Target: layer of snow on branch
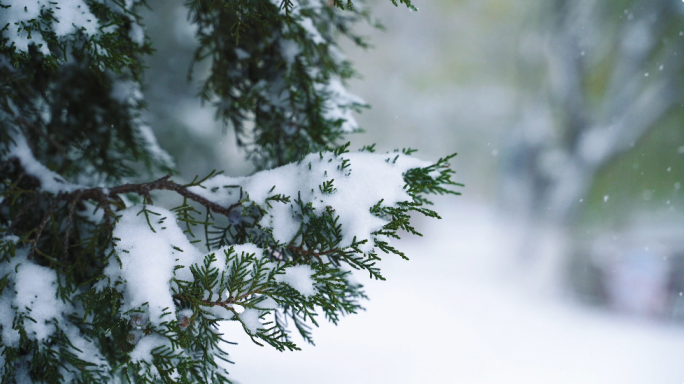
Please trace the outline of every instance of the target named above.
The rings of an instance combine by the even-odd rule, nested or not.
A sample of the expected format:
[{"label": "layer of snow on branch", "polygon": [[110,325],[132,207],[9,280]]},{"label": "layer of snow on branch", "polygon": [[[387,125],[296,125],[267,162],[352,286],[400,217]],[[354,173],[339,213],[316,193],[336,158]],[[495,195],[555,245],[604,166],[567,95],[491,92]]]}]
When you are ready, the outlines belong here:
[{"label": "layer of snow on branch", "polygon": [[[165,166],[171,168],[175,167],[174,162],[170,155],[164,150],[160,146],[151,128],[140,118],[135,118],[133,122],[138,130],[137,135],[142,143],[141,143],[151,156]],[[117,81],[113,83],[110,95],[121,104],[134,108],[138,108],[143,103],[144,97],[139,83],[134,81]]]},{"label": "layer of snow on branch", "polygon": [[29,337],[40,341],[44,340],[54,332],[54,326],[48,324],[48,321],[61,318],[64,304],[61,300],[57,298],[57,276],[54,270],[41,266],[32,263],[27,260],[19,266],[15,278],[15,289],[17,293],[15,299],[15,303],[19,311],[25,311],[36,322],[26,321],[24,325]]},{"label": "layer of snow on branch", "polygon": [[42,11],[51,11],[57,21],[52,27],[58,38],[81,30],[88,35],[96,34],[98,27],[98,22],[96,18],[90,11],[84,0],[60,0],[59,2],[46,0],[3,0],[2,4],[9,7],[3,8],[0,14],[0,29],[7,25],[7,29],[2,32],[2,36],[9,39],[9,45],[15,44],[17,51],[28,52],[28,45],[35,44],[43,54],[50,54],[47,45],[39,32],[33,31],[29,38],[29,32],[23,27],[33,20],[38,19]]},{"label": "layer of snow on branch", "polygon": [[9,151],[6,158],[15,157],[20,160],[22,166],[27,174],[35,177],[40,180],[42,190],[52,193],[57,194],[61,192],[71,192],[77,189],[84,189],[85,187],[69,183],[56,173],[50,170],[37,160],[35,158],[25,138],[21,135],[13,135],[14,144],[10,144]]},{"label": "layer of snow on branch", "polygon": [[139,24],[133,20],[131,20],[131,28],[129,34],[129,36],[133,42],[134,42],[140,46],[144,46],[145,34],[144,27]]},{"label": "layer of snow on branch", "polygon": [[[292,7],[287,14],[296,20],[297,24],[303,29],[307,37],[313,44],[317,45],[326,43],[326,39],[321,34],[311,17],[303,16],[301,10],[313,10],[318,14],[323,6],[320,0],[305,1],[291,0]],[[284,44],[281,42],[281,52],[286,60],[289,68],[294,61],[294,57],[302,52],[302,47],[296,42],[290,40],[284,39]],[[285,14],[285,9],[282,5],[280,0],[271,0],[272,3],[280,8],[281,14]],[[284,27],[284,31],[289,31],[291,27],[289,24]]]},{"label": "layer of snow on branch", "polygon": [[151,127],[137,120],[138,125],[137,127],[139,136],[143,142],[143,145],[149,154],[155,159],[165,166],[171,168],[175,168],[175,163],[171,156],[165,150],[161,148]]},{"label": "layer of snow on branch", "polygon": [[156,348],[164,346],[168,346],[171,347],[170,342],[165,338],[161,336],[153,334],[143,337],[136,345],[134,349],[129,355],[132,361],[145,361],[148,363],[152,364],[153,360],[152,351]]},{"label": "layer of snow on branch", "polygon": [[295,62],[296,57],[302,52],[302,47],[295,41],[283,38],[279,40],[279,45],[281,54],[285,61],[287,66],[289,70]]},{"label": "layer of snow on branch", "polygon": [[240,319],[244,325],[252,334],[256,334],[259,329],[263,329],[263,325],[260,320],[259,317],[261,313],[258,309],[248,308],[238,315]]},{"label": "layer of snow on branch", "polygon": [[[0,296],[0,322],[2,343],[5,347],[14,348],[19,348],[20,336],[19,331],[13,328],[13,324],[16,318],[24,317],[23,326],[28,338],[39,342],[50,343],[50,338],[58,329],[67,336],[72,347],[70,351],[77,358],[95,365],[106,366],[107,362],[101,354],[93,341],[85,338],[77,327],[70,322],[66,316],[76,311],[74,307],[58,297],[58,277],[55,271],[47,267],[37,265],[28,259],[28,248],[21,248],[16,250],[16,255],[7,262],[0,265],[0,276],[8,277],[8,284]],[[66,382],[71,382],[72,374],[65,369],[63,373]],[[4,367],[0,363],[0,375]],[[25,318],[29,316],[32,320]]]},{"label": "layer of snow on branch", "polygon": [[226,271],[226,261],[227,263],[226,255],[232,248],[234,252],[239,258],[243,255],[255,255],[256,258],[260,258],[263,253],[263,249],[258,247],[251,243],[237,245],[225,246],[211,252],[214,256],[215,254],[216,262],[212,263],[212,266],[217,268],[221,272]]},{"label": "layer of snow on branch", "polygon": [[306,265],[298,265],[286,269],[285,274],[276,276],[275,280],[278,282],[285,283],[305,296],[315,295],[316,291],[314,284],[314,280],[312,278],[313,272],[310,266]]},{"label": "layer of snow on branch", "polygon": [[112,86],[111,92],[110,93],[111,97],[115,99],[122,104],[130,106],[136,106],[142,102],[143,98],[143,94],[140,88],[140,84],[136,82],[131,80],[125,81],[115,81]]},{"label": "layer of snow on branch", "polygon": [[[240,198],[239,187],[243,188],[251,200],[265,208],[267,198],[277,194],[290,196],[292,201],[300,196],[304,204],[310,203],[319,215],[327,209],[333,209],[339,217],[343,236],[340,247],[349,247],[356,236],[357,241],[368,239],[368,243],[361,247],[361,251],[368,252],[373,248],[372,233],[381,229],[388,222],[370,213],[369,209],[381,200],[384,206],[393,206],[399,202],[412,200],[403,188],[405,184],[403,174],[409,169],[427,167],[430,163],[397,153],[382,154],[360,153],[349,153],[336,157],[328,151],[320,156],[316,153],[307,156],[298,164],[294,163],[270,170],[259,172],[251,176],[234,178],[222,175],[217,176],[204,183],[205,188],[194,187],[190,190],[225,207],[238,202]],[[303,219],[294,203],[287,204],[271,202],[272,207],[259,223],[265,227],[272,228],[274,238],[281,243],[288,243],[295,237]],[[326,180],[333,180],[334,192],[329,194],[322,193],[319,187]],[[343,158],[349,159],[351,165],[343,170],[339,169]]]},{"label": "layer of snow on branch", "polygon": [[28,337],[38,341],[42,341],[55,332],[55,325],[51,324],[54,320],[61,322],[65,304],[57,298],[57,274],[49,268],[37,265],[27,259],[27,249],[17,250],[17,254],[10,262],[3,264],[0,268],[0,276],[8,276],[10,282],[0,298],[0,324],[2,328],[2,339],[5,346],[18,347],[19,339],[19,333],[11,327],[16,314],[21,312],[35,321],[26,320],[23,325]]},{"label": "layer of snow on branch", "polygon": [[331,121],[343,120],[341,127],[343,132],[353,132],[359,129],[358,123],[352,115],[353,109],[350,107],[364,105],[365,101],[359,97],[353,94],[348,92],[340,80],[336,78],[332,78],[325,86],[318,87],[318,91],[326,96],[325,107],[323,117]]},{"label": "layer of snow on branch", "polygon": [[[150,223],[139,205],[124,210],[114,230],[113,237],[119,239],[115,249],[119,260],[112,258],[105,269],[105,275],[109,277],[111,283],[122,280],[125,284],[119,285],[124,293],[123,312],[142,307],[147,302],[150,322],[156,325],[172,319],[168,317],[161,318],[164,312],[171,314],[175,312],[170,282],[175,278],[185,281],[192,281],[193,277],[189,267],[193,264],[203,263],[205,255],[192,245],[177,223],[174,214],[160,207],[147,206],[147,210],[156,214],[148,213]],[[221,272],[226,271],[226,254],[230,247],[240,256],[254,254],[258,259],[264,251],[251,243],[222,248],[212,252],[217,260],[211,264]],[[232,314],[219,306],[206,309],[221,319],[230,319]],[[216,297],[221,297],[217,287],[213,293]],[[184,267],[175,270],[178,265]]]},{"label": "layer of snow on branch", "polygon": [[35,340],[39,342],[48,342],[50,337],[59,329],[66,334],[73,347],[71,351],[78,359],[97,365],[106,365],[106,361],[99,352],[93,342],[85,338],[78,329],[64,316],[76,310],[57,295],[58,279],[56,272],[49,268],[35,264],[28,259],[28,248],[17,249],[16,255],[8,262],[0,265],[0,276],[7,276],[9,280],[7,286],[0,297],[0,325],[2,329],[2,342],[5,347],[19,348],[20,333],[12,327],[16,316],[27,316],[34,320],[25,319],[23,325],[29,339]]},{"label": "layer of snow on branch", "polygon": [[307,34],[309,39],[316,45],[325,43],[326,41],[322,36],[314,24],[312,19],[308,17],[304,17],[299,20],[299,25],[305,30]]},{"label": "layer of snow on branch", "polygon": [[[176,271],[175,276],[183,280],[191,280],[192,276],[189,271],[189,266],[202,260],[203,256],[190,242],[177,224],[174,214],[160,207],[147,206],[148,210],[157,214],[149,214],[150,224],[138,205],[122,211],[122,215],[113,232],[113,237],[119,239],[115,250],[121,263],[116,258],[111,258],[104,274],[114,281],[123,280],[124,304],[122,312],[141,307],[148,303],[150,323],[159,324],[172,318],[160,318],[165,311],[171,313],[175,312],[170,283],[174,276],[174,267],[179,264],[186,267]],[[155,229],[154,233],[149,225]],[[182,249],[182,252],[174,248]]]}]

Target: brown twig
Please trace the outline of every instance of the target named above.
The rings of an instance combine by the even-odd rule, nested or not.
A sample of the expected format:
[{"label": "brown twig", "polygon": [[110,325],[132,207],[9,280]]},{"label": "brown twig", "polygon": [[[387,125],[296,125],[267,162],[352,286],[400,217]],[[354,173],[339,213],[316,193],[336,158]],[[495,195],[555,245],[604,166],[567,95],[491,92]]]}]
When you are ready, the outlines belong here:
[{"label": "brown twig", "polygon": [[[19,221],[20,217],[27,212],[34,202],[38,203],[40,200],[40,194],[36,193],[34,195],[34,199],[30,202],[28,204],[24,204],[19,210],[11,222],[11,223],[7,229],[7,233],[12,233],[12,232]],[[8,201],[7,197],[3,202]]]},{"label": "brown twig", "polygon": [[301,247],[297,247],[292,245],[288,245],[286,248],[292,251],[293,251],[297,252],[306,256],[312,256],[316,258],[319,262],[322,262],[321,256],[324,256],[339,252],[339,249],[335,248],[327,251],[319,252],[310,251],[306,250]]},{"label": "brown twig", "polygon": [[[210,210],[223,215],[227,217],[232,210],[240,206],[239,202],[227,207],[222,206],[190,191],[186,186],[176,183],[169,178],[173,175],[169,174],[159,179],[148,183],[130,184],[130,183],[110,188],[98,188],[79,189],[69,192],[60,192],[52,201],[36,230],[36,235],[28,256],[30,259],[36,251],[44,228],[58,203],[62,201],[68,201],[70,205],[66,226],[66,231],[64,239],[64,256],[68,251],[71,226],[75,207],[79,202],[88,200],[97,202],[104,211],[104,219],[107,227],[112,226],[111,218],[115,216],[112,210],[110,198],[118,198],[120,194],[135,193],[143,197],[145,203],[152,204],[151,191],[158,190],[165,190],[172,191],[188,199],[198,203]],[[12,162],[20,169],[22,177],[29,180],[39,188],[41,182],[37,177],[25,173],[19,158],[13,157],[3,163],[3,168]],[[14,228],[19,218],[29,208],[27,203],[19,212],[10,226],[10,230]],[[38,199],[40,200],[41,193],[36,193]]]},{"label": "brown twig", "polygon": [[37,229],[35,238],[32,242],[33,244],[29,253],[27,257],[28,259],[32,259],[33,254],[36,252],[40,238],[45,227],[54,209],[59,203],[59,199],[55,199],[50,205],[44,215]]},{"label": "brown twig", "polygon": [[[170,180],[172,174],[168,174],[160,179],[146,183],[132,184],[128,183],[123,185],[110,188],[99,188],[99,187],[77,190],[67,193],[59,193],[58,200],[71,200],[78,194],[78,201],[87,200],[96,201],[101,204],[109,198],[117,197],[119,195],[129,193],[134,193],[143,197],[148,204],[152,201],[150,192],[156,190],[165,190],[172,191],[186,198],[196,202],[208,208],[217,213],[227,216],[234,209],[240,205],[240,202],[227,207],[222,206],[188,190],[187,187]],[[21,166],[20,159],[14,158],[18,166]],[[32,176],[26,176],[29,177],[40,184],[38,179]],[[108,206],[110,203],[102,204]]]},{"label": "brown twig", "polygon": [[107,194],[103,188],[94,188],[81,190],[81,200],[90,200],[101,201],[102,195],[106,198],[113,197],[127,193],[136,193],[142,197],[151,202],[150,191],[157,190],[169,190],[198,203],[220,214],[227,216],[232,210],[240,205],[239,202],[228,207],[224,207],[190,191],[184,186],[176,183],[169,178],[173,175],[169,174],[159,179],[149,183],[131,184],[127,184],[107,189]]},{"label": "brown twig", "polygon": [[79,201],[81,194],[77,192],[72,199],[69,207],[69,211],[65,230],[64,245],[64,249],[63,256],[65,260],[68,254],[69,245],[70,231],[74,213],[76,205]]}]

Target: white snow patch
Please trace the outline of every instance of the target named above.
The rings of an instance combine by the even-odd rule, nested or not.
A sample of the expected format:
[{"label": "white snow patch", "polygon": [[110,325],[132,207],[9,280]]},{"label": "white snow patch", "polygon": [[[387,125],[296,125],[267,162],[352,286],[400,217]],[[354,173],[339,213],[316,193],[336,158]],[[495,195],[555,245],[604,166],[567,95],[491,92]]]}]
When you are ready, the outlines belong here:
[{"label": "white snow patch", "polygon": [[180,321],[181,320],[185,318],[188,319],[192,317],[194,313],[193,312],[191,309],[184,309],[179,311],[178,310],[177,317]]},{"label": "white snow patch", "polygon": [[14,145],[10,144],[7,158],[15,157],[19,159],[24,170],[29,174],[40,180],[42,190],[55,194],[62,192],[71,192],[77,189],[81,189],[86,187],[69,183],[56,173],[50,170],[37,160],[35,159],[25,138],[21,135],[13,135]]},{"label": "white snow patch", "polygon": [[112,88],[110,95],[115,99],[121,103],[127,105],[135,105],[143,99],[143,95],[140,88],[140,84],[134,81],[129,80],[127,81],[117,81],[113,83]]},{"label": "white snow patch", "polygon": [[136,345],[134,349],[129,356],[133,362],[142,361],[152,364],[153,360],[152,351],[156,348],[161,347],[166,345],[170,346],[169,341],[165,338],[159,335],[153,334],[154,335],[143,336],[140,340]]},{"label": "white snow patch", "polygon": [[9,24],[8,28],[1,33],[3,37],[9,38],[9,45],[15,44],[17,51],[28,52],[28,48],[29,44],[34,44],[40,49],[43,54],[49,54],[47,44],[39,33],[32,33],[32,38],[28,39],[28,32],[22,27],[21,23],[37,18],[45,4],[40,1],[10,0],[5,0],[2,4],[10,8],[3,8],[0,14],[0,26],[4,27],[5,25]]},{"label": "white snow patch", "polygon": [[131,22],[131,28],[129,32],[129,36],[133,42],[139,45],[140,46],[144,45],[145,35],[144,27],[139,24],[135,22]]},{"label": "white snow patch", "polygon": [[279,306],[277,302],[272,298],[270,297],[266,297],[263,301],[258,304],[258,308],[262,309],[267,310],[277,309]]},{"label": "white snow patch", "polygon": [[[366,253],[373,248],[372,233],[381,229],[388,221],[370,213],[369,209],[383,199],[383,206],[393,206],[399,202],[411,199],[404,189],[403,173],[412,168],[428,167],[430,163],[397,153],[375,154],[359,152],[361,153],[348,153],[336,158],[330,153],[308,155],[298,164],[294,163],[270,170],[262,171],[248,177],[231,177],[219,175],[205,182],[204,188],[191,186],[190,190],[222,206],[228,206],[239,201],[240,197],[239,187],[242,187],[252,201],[265,208],[267,198],[276,194],[282,194],[294,200],[299,196],[305,204],[311,203],[312,208],[320,215],[327,209],[333,209],[339,217],[343,236],[340,246],[344,248],[350,246],[356,237],[357,242],[368,238],[368,242],[359,248]],[[302,220],[298,215],[298,208],[292,203],[286,204],[271,202],[272,207],[260,222],[261,226],[272,228],[274,238],[281,243],[289,243],[297,233]],[[319,187],[324,181],[333,180],[334,192],[326,195],[320,191]],[[348,159],[350,166],[344,170],[338,169],[344,158]]]},{"label": "white snow patch", "polygon": [[244,60],[250,58],[251,56],[248,52],[242,49],[238,48],[236,48],[235,51],[236,57],[237,55],[238,60]]},{"label": "white snow patch", "polygon": [[214,255],[217,261],[212,264],[212,266],[217,268],[221,272],[226,271],[226,254],[230,252],[231,247],[238,256],[243,255],[249,255],[253,254],[259,259],[263,253],[263,249],[262,249],[251,243],[237,245],[225,246],[220,248],[215,251],[209,252]]},{"label": "white snow patch", "polygon": [[234,313],[221,306],[210,306],[208,307],[203,307],[203,309],[213,315],[215,320],[216,319],[220,321],[225,321],[230,320],[234,318]]},{"label": "white snow patch", "polygon": [[155,135],[152,130],[149,126],[144,124],[140,124],[137,128],[142,139],[144,143],[143,144],[145,148],[152,157],[156,159],[169,168],[173,168],[175,165],[175,163],[170,155],[159,145]]},{"label": "white snow patch", "polygon": [[326,41],[322,36],[319,31],[315,26],[311,18],[303,17],[299,22],[300,26],[306,31],[309,38],[316,45],[324,43]]},{"label": "white snow patch", "polygon": [[[192,280],[189,270],[189,265],[202,260],[202,254],[190,243],[185,235],[177,225],[175,217],[171,212],[159,207],[148,206],[147,209],[160,215],[150,214],[150,220],[157,233],[151,230],[143,213],[140,213],[140,206],[129,208],[121,212],[122,216],[114,229],[113,236],[119,240],[115,249],[122,265],[115,259],[111,259],[104,272],[111,280],[120,280],[126,282],[121,287],[125,295],[122,313],[148,303],[150,322],[158,326],[163,320],[161,316],[165,309],[173,313],[175,308],[172,297],[170,282],[175,276],[184,280]],[[186,266],[174,273],[174,267],[178,265]],[[166,218],[163,223],[159,223],[161,218]],[[174,246],[183,250],[183,252],[176,250]]]},{"label": "white snow patch", "polygon": [[84,361],[99,365],[102,364],[108,364],[101,354],[97,345],[83,336],[78,328],[71,323],[67,323],[68,325],[64,331],[70,342],[75,348],[71,350],[78,358]]},{"label": "white snow patch", "polygon": [[[98,24],[97,20],[83,0],[60,0],[58,3],[50,1],[45,2],[48,7],[52,8],[54,15],[58,22],[53,28],[58,37],[64,36],[81,30],[88,35],[91,36],[97,32]],[[39,3],[43,0],[33,0]],[[26,3],[24,0],[22,3]]]},{"label": "white snow patch", "polygon": [[54,333],[55,329],[55,323],[63,323],[63,317],[62,312],[66,309],[63,301],[57,297],[57,276],[55,271],[43,266],[37,265],[27,259],[28,249],[18,249],[14,258],[0,266],[0,276],[9,276],[9,284],[3,291],[0,301],[0,326],[2,326],[2,338],[4,346],[18,347],[19,339],[19,332],[11,328],[17,313],[31,317],[34,321],[26,320],[23,325],[28,337],[41,342]]},{"label": "white snow patch", "polygon": [[285,60],[289,69],[295,61],[296,57],[302,52],[301,46],[294,41],[287,39],[280,39],[279,43],[281,54]]},{"label": "white snow patch", "polygon": [[29,337],[39,341],[43,341],[54,332],[54,325],[46,323],[54,319],[61,320],[64,307],[64,302],[57,298],[57,276],[54,270],[34,264],[27,260],[19,264],[15,279],[15,289],[17,293],[14,302],[19,311],[25,312],[36,322],[28,321],[24,322],[24,327]]},{"label": "white snow patch", "polygon": [[0,235],[0,242],[9,242],[14,243],[16,244],[20,239],[18,236],[9,234],[3,234],[5,235]]},{"label": "white snow patch", "polygon": [[274,279],[278,282],[287,284],[305,296],[310,296],[316,294],[316,289],[314,285],[314,281],[312,278],[313,272],[310,266],[306,265],[297,265],[286,269],[284,275],[277,275]]},{"label": "white snow patch", "polygon": [[37,46],[43,54],[50,54],[47,45],[40,32],[33,31],[30,39],[28,32],[23,25],[40,16],[41,11],[52,11],[56,21],[52,26],[53,30],[59,38],[80,31],[90,36],[97,33],[98,21],[90,11],[86,3],[82,0],[62,0],[58,2],[46,0],[3,0],[2,4],[10,8],[3,8],[0,14],[0,28],[8,24],[8,28],[1,33],[3,37],[9,38],[9,45],[14,45],[18,51],[28,52],[29,45],[33,44]]},{"label": "white snow patch", "polygon": [[[118,280],[124,282],[119,288],[124,294],[124,304],[121,312],[143,307],[147,303],[150,323],[157,326],[169,318],[162,318],[163,312],[172,313],[176,312],[172,296],[172,282],[174,278],[186,281],[194,280],[189,268],[193,264],[203,262],[205,255],[189,242],[186,236],[176,222],[175,216],[171,212],[159,207],[147,206],[147,209],[160,215],[150,214],[150,223],[156,232],[152,231],[139,205],[122,211],[122,215],[114,230],[113,237],[120,239],[115,248],[119,260],[111,258],[104,272],[110,280],[109,285]],[[226,254],[231,247],[238,256],[253,254],[259,259],[264,252],[253,243],[221,248],[212,252],[217,260],[211,264],[221,272],[226,272]],[[219,306],[204,308],[218,319],[228,320],[234,317],[232,313]],[[220,292],[218,286],[213,292],[206,292],[206,299],[211,294],[212,300],[218,299],[226,292]],[[177,312],[178,320],[185,316],[192,316],[191,310]],[[100,287],[108,283],[103,281]],[[184,267],[173,271],[178,266]]]},{"label": "white snow patch", "polygon": [[259,318],[261,311],[251,308],[246,308],[243,312],[239,314],[239,318],[250,333],[255,334],[257,333],[258,329],[263,329],[263,325]]},{"label": "white snow patch", "polygon": [[[160,146],[151,128],[140,118],[135,118],[134,122],[138,131],[138,136],[148,153],[163,164],[170,168],[174,168],[174,162],[170,155],[164,150]],[[132,107],[137,107],[143,101],[144,97],[138,82],[130,81],[118,81],[113,84],[110,96],[122,104]]]},{"label": "white snow patch", "polygon": [[340,80],[336,78],[332,78],[326,85],[320,85],[316,87],[318,91],[327,95],[325,103],[323,117],[329,120],[344,120],[341,126],[343,132],[352,132],[357,130],[359,126],[352,113],[353,111],[349,106],[366,104],[364,100],[357,96],[348,92]]},{"label": "white snow patch", "polygon": [[12,307],[12,299],[7,292],[7,288],[1,297],[0,295],[0,327],[2,327],[2,341],[5,346],[12,347],[18,347],[20,338],[19,331],[12,328],[14,319],[16,314],[15,310]]}]

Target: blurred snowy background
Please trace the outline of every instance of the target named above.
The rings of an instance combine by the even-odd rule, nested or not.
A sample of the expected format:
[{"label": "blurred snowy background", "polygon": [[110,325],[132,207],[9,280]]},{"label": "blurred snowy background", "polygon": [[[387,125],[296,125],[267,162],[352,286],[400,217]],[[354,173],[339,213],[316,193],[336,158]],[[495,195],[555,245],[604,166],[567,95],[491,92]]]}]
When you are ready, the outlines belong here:
[{"label": "blurred snowy background", "polygon": [[[425,237],[403,239],[400,246],[412,259],[408,262],[389,257],[382,263],[388,282],[373,282],[359,276],[371,298],[364,313],[346,318],[336,327],[325,324],[314,335],[318,346],[303,346],[302,352],[282,353],[253,345],[238,326],[225,326],[226,338],[240,344],[227,347],[236,365],[229,370],[240,383],[322,383],[381,383],[684,383],[684,201],[681,190],[684,175],[684,2],[677,0],[414,0],[419,12],[394,7],[386,0],[369,2],[387,31],[362,27],[376,48],[366,53],[347,44],[347,53],[365,79],[351,82],[349,88],[373,106],[357,118],[367,133],[350,137],[354,147],[375,142],[381,150],[406,147],[419,148],[418,156],[431,160],[456,151],[457,180],[466,184],[461,197],[435,200],[443,221],[416,219]],[[195,101],[196,84],[185,81],[195,43],[184,9],[177,2],[151,1],[147,30],[158,50],[150,59],[147,81],[148,118],[161,144],[175,156],[185,177],[219,168],[233,175],[251,172],[235,148],[233,135],[213,121],[213,111]],[[204,73],[201,66],[194,71],[199,79]]]}]

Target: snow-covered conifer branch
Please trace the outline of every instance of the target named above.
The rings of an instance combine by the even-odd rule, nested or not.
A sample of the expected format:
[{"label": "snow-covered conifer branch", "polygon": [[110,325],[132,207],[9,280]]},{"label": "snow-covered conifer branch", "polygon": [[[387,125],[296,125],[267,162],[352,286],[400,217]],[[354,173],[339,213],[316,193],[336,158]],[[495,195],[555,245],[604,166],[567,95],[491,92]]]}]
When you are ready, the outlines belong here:
[{"label": "snow-covered conifer branch", "polygon": [[[246,177],[233,178],[219,174],[183,185],[173,182],[168,175],[148,183],[131,183],[105,188],[69,188],[56,194],[41,195],[41,178],[23,169],[21,161],[14,156],[3,170],[8,176],[21,174],[22,183],[49,203],[36,230],[13,241],[15,255],[23,244],[31,245],[26,260],[46,260],[64,273],[74,248],[81,248],[80,244],[70,245],[66,230],[60,251],[44,248],[59,231],[53,231],[47,240],[41,237],[44,228],[77,227],[80,221],[75,207],[91,201],[105,211],[104,217],[113,220],[113,233],[100,229],[96,234],[99,249],[112,248],[101,261],[99,271],[86,278],[95,285],[83,293],[75,286],[61,288],[69,301],[82,303],[85,317],[90,319],[90,326],[114,329],[133,349],[123,349],[133,358],[125,371],[130,373],[142,369],[151,377],[164,376],[164,366],[173,366],[179,372],[192,371],[201,361],[185,357],[180,351],[202,351],[207,342],[217,351],[222,341],[212,330],[221,320],[239,321],[255,342],[268,344],[280,350],[298,350],[289,335],[286,318],[308,342],[312,342],[310,327],[317,326],[319,309],[330,321],[337,322],[341,315],[357,312],[364,292],[345,278],[348,268],[364,270],[373,278],[383,279],[376,263],[380,260],[379,251],[406,256],[389,244],[400,229],[417,234],[409,222],[410,210],[436,217],[432,211],[421,208],[427,203],[424,193],[456,193],[448,188],[452,171],[444,159],[434,164],[425,163],[398,152],[385,154],[350,153],[346,145],[329,151],[311,154],[294,163]],[[200,211],[188,209],[188,199],[222,216],[225,227],[220,240],[207,238],[208,253],[203,253],[191,241],[194,232],[206,231],[212,237],[212,223],[194,217]],[[153,192],[172,191],[183,198],[183,203],[171,211],[152,206]],[[126,207],[118,197],[132,194],[141,195],[143,204]],[[27,190],[9,188],[5,195],[25,196]],[[144,326],[124,332],[129,323],[139,324],[141,317],[145,317]],[[99,297],[109,303],[105,308],[99,307]],[[111,321],[114,313],[121,313],[121,320]],[[188,227],[184,232],[178,225],[182,220]],[[97,222],[86,220],[86,225],[97,227]],[[191,334],[193,340],[179,341]]]},{"label": "snow-covered conifer branch", "polygon": [[[282,350],[297,350],[291,331],[313,344],[312,329],[325,319],[336,324],[343,315],[357,313],[365,296],[362,285],[353,280],[351,270],[359,270],[376,279],[383,279],[379,263],[384,252],[406,257],[392,242],[402,230],[419,235],[410,222],[410,211],[438,217],[428,206],[427,194],[456,193],[448,157],[432,164],[411,157],[412,149],[380,155],[371,145],[358,152],[349,152],[349,144],[336,145],[345,134],[360,130],[352,114],[365,106],[362,100],[346,91],[343,82],[356,74],[340,50],[337,36],[345,36],[362,47],[367,43],[352,30],[353,23],[371,18],[361,1],[293,0],[188,1],[187,7],[200,43],[194,61],[208,61],[211,68],[198,97],[216,108],[217,117],[235,130],[240,144],[260,170],[247,177],[231,177],[215,172],[186,184],[172,180],[173,163],[143,119],[142,55],[152,52],[137,11],[143,1],[79,0],[64,2],[0,0],[0,235],[0,382],[166,383],[230,383],[221,361],[229,362],[219,324],[226,321],[238,321],[254,342]],[[161,202],[179,202],[174,208],[154,205]]]}]

